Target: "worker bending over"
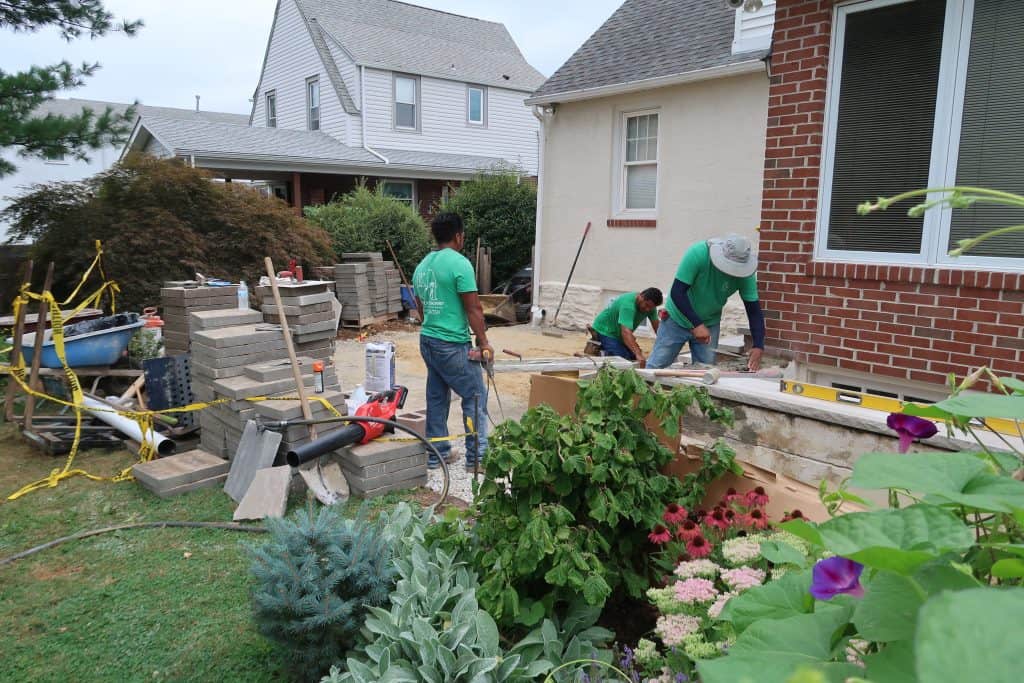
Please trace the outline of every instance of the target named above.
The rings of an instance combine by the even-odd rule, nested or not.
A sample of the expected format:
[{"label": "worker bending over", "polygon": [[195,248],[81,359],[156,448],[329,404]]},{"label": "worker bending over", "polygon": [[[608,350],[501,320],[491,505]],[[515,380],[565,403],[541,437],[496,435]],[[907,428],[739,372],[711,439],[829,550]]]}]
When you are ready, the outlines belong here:
[{"label": "worker bending over", "polygon": [[[493,359],[493,350],[487,339],[484,317],[473,269],[468,259],[460,253],[464,245],[465,234],[461,216],[453,213],[439,213],[430,224],[438,248],[426,256],[416,268],[413,279],[417,307],[421,320],[420,351],[427,370],[426,397],[426,436],[430,439],[448,436],[448,420],[452,390],[460,397],[465,432],[477,432],[466,437],[466,469],[473,470],[475,464],[482,462],[487,445],[487,393],[480,364],[469,360],[471,328],[481,352]],[[450,441],[435,442],[439,454],[447,460],[451,449]],[[434,469],[441,464],[431,452],[427,466]]]},{"label": "worker bending over", "polygon": [[656,310],[663,300],[662,292],[656,288],[649,288],[640,293],[632,292],[623,294],[616,298],[595,319],[591,327],[596,332],[605,356],[617,356],[633,361],[638,361],[640,367],[645,367],[645,356],[638,344],[633,333],[645,318],[649,320],[654,331],[658,331],[659,325]]},{"label": "worker bending over", "polygon": [[745,307],[754,345],[749,355],[748,368],[754,372],[759,369],[764,347],[765,329],[763,314],[759,304],[756,279],[757,254],[752,251],[749,240],[741,235],[732,234],[722,237],[693,244],[685,253],[676,274],[666,306],[669,316],[661,323],[647,368],[664,368],[674,363],[683,345],[688,343],[693,363],[714,365],[718,343],[721,312],[729,297],[738,290]]}]

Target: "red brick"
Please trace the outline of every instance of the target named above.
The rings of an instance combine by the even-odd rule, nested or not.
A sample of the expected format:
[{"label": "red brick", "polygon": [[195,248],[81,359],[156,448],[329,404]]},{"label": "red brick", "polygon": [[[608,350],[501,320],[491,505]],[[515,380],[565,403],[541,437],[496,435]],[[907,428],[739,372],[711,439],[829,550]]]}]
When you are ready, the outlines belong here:
[{"label": "red brick", "polygon": [[907,377],[907,370],[902,368],[889,366],[884,364],[873,365],[871,370],[874,374],[899,378],[904,379]]},{"label": "red brick", "polygon": [[983,310],[1010,313],[1021,313],[1023,305],[1021,302],[1007,301],[981,300],[978,306]]},{"label": "red brick", "polygon": [[898,293],[897,302],[909,304],[934,305],[935,301],[935,296],[929,295],[906,293]]},{"label": "red brick", "polygon": [[933,372],[924,372],[911,370],[909,374],[909,379],[920,382],[935,384],[945,384],[945,375]]}]

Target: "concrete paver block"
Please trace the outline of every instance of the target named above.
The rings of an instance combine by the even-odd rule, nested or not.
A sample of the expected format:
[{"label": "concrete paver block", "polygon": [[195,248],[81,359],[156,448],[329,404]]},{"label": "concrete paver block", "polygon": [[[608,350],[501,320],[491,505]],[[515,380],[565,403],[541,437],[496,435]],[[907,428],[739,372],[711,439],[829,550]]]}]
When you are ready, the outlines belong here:
[{"label": "concrete paver block", "polygon": [[233,458],[224,491],[236,501],[241,501],[250,486],[257,471],[272,466],[281,442],[281,434],[270,431],[259,431],[255,422],[247,421],[241,440]]},{"label": "concrete paver block", "polygon": [[269,517],[279,518],[284,516],[287,506],[289,488],[292,476],[290,467],[266,467],[256,471],[246,493],[241,500],[233,515],[233,521],[250,520],[257,520]]},{"label": "concrete paver block", "polygon": [[192,450],[134,465],[131,473],[142,485],[151,490],[164,490],[227,473],[230,465],[227,460],[201,450]]}]

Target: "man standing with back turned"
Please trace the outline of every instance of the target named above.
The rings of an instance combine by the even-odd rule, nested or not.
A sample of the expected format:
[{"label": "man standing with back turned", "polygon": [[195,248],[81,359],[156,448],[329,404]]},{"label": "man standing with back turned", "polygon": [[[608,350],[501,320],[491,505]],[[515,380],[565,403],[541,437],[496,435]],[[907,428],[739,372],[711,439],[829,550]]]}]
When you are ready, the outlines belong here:
[{"label": "man standing with back turned", "polygon": [[[466,468],[471,471],[477,463],[481,463],[487,446],[487,393],[480,364],[469,361],[471,328],[482,354],[493,359],[493,350],[487,339],[484,318],[472,265],[460,252],[464,244],[465,234],[461,217],[453,213],[441,213],[434,218],[431,227],[438,248],[426,256],[416,268],[413,279],[417,305],[422,323],[420,341],[420,351],[427,369],[426,399],[427,403],[426,438],[447,437],[451,392],[455,391],[462,399],[463,422],[467,432],[476,431],[476,435],[466,436]],[[450,441],[440,441],[435,444],[442,457],[447,458],[451,449]],[[427,466],[433,469],[441,464],[431,455]],[[471,430],[467,418],[473,422]]]},{"label": "man standing with back turned", "polygon": [[713,365],[718,344],[721,311],[730,296],[738,290],[745,307],[754,346],[749,355],[748,367],[752,372],[759,369],[764,347],[765,333],[764,317],[759,303],[756,280],[757,258],[747,238],[736,234],[696,243],[687,250],[677,271],[666,306],[669,317],[662,322],[647,364],[647,368],[666,368],[675,361],[683,345],[688,343],[693,363]]}]

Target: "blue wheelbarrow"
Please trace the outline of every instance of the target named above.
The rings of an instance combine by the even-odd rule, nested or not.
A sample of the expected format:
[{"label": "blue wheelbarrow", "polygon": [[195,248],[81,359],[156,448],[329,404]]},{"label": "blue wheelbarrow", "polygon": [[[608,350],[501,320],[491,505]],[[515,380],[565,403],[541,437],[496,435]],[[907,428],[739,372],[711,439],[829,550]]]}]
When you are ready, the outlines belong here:
[{"label": "blue wheelbarrow", "polygon": [[[146,323],[135,313],[123,313],[65,325],[64,330],[66,360],[69,367],[107,366],[115,364],[123,355],[133,334]],[[62,367],[54,346],[51,329],[46,329],[43,340],[40,362],[41,367],[50,368],[58,368]],[[34,355],[35,333],[23,335],[22,344],[22,354],[26,365],[31,364]]]}]

